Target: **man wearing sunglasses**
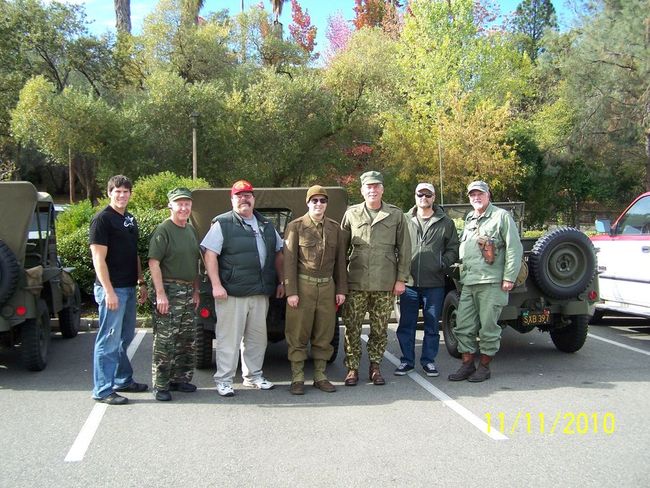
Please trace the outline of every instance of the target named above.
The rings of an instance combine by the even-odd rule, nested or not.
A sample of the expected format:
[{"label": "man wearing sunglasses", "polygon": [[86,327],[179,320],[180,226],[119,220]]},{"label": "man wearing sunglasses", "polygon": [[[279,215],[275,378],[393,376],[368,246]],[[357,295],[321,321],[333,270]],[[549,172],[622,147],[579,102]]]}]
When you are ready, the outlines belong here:
[{"label": "man wearing sunglasses", "polygon": [[343,218],[341,226],[349,237],[348,256],[348,283],[349,293],[343,312],[343,319],[345,323],[345,364],[348,369],[345,386],[357,386],[361,353],[361,326],[366,313],[370,316],[370,331],[367,348],[370,363],[369,378],[374,385],[384,385],[385,381],[379,367],[387,346],[387,327],[395,297],[403,294],[408,277],[411,259],[411,247],[407,221],[401,209],[382,200],[384,190],[382,174],[376,171],[369,171],[361,175],[361,191],[365,202],[349,207]]},{"label": "man wearing sunglasses", "polygon": [[304,363],[307,358],[307,347],[310,342],[314,371],[314,387],[329,394],[337,389],[326,377],[326,366],[333,353],[332,340],[336,323],[336,308],[344,303],[347,290],[346,251],[344,234],[337,222],[325,216],[328,203],[328,194],[326,189],[319,185],[308,188],[306,199],[308,213],[288,224],[285,231],[284,254],[284,280],[287,299],[285,333],[288,346],[288,358],[291,364],[292,378],[290,393],[296,395],[304,395]]},{"label": "man wearing sunglasses", "polygon": [[415,205],[406,214],[409,224],[412,254],[410,270],[411,274],[404,293],[400,298],[400,322],[396,333],[402,353],[400,364],[393,373],[398,376],[404,376],[414,369],[415,359],[415,338],[419,308],[422,304],[424,323],[424,335],[420,359],[420,363],[426,375],[432,377],[439,376],[435,362],[439,347],[439,319],[444,299],[445,285],[445,270],[458,260],[459,239],[454,223],[439,206],[435,205],[435,189],[432,184],[424,182],[418,184],[415,191]]}]

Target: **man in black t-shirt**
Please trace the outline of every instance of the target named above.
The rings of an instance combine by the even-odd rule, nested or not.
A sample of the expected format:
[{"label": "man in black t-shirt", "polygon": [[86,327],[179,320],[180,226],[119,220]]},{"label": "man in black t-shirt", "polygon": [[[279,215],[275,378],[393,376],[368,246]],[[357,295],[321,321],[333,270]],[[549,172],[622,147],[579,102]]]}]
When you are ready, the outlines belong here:
[{"label": "man in black t-shirt", "polygon": [[126,210],[131,195],[132,183],[126,176],[118,175],[110,178],[108,185],[109,204],[93,218],[90,227],[90,247],[96,276],[94,294],[99,310],[99,330],[96,337],[94,352],[94,382],[93,397],[96,401],[113,405],[127,404],[129,400],[116,392],[142,392],[147,390],[147,385],[138,383],[133,380],[133,371],[127,355],[127,349],[134,336],[136,319],[136,285],[139,285],[139,301],[143,304],[147,297],[147,289],[143,278],[140,260],[137,253],[138,231],[137,223],[133,215]]}]

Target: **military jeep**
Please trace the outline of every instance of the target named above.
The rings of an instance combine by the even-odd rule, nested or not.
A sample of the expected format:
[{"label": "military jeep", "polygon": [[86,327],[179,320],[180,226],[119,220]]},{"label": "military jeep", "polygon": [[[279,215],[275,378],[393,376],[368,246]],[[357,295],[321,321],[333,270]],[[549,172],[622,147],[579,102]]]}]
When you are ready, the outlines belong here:
[{"label": "military jeep", "polygon": [[38,192],[30,182],[1,182],[0,187],[0,207],[2,211],[0,222],[0,344],[10,347],[19,344],[23,363],[29,370],[40,371],[46,367],[51,331],[51,318],[58,314],[59,329],[64,338],[77,336],[80,324],[81,297],[79,288],[70,274],[71,268],[62,268],[58,259],[54,224],[55,210],[51,195]]},{"label": "military jeep", "polygon": [[[290,221],[305,214],[307,210],[305,199],[308,188],[255,188],[255,209],[272,222],[282,238],[286,227]],[[210,368],[212,364],[213,349],[212,344],[215,334],[216,315],[214,309],[211,283],[202,265],[201,268],[200,303],[197,316],[197,368]],[[214,189],[197,189],[192,192],[193,203],[191,222],[196,229],[200,240],[206,235],[211,225],[213,218],[222,213],[232,210],[230,195],[230,188],[218,188]],[[267,317],[267,335],[269,342],[278,342],[284,339],[285,309],[286,299],[271,297]],[[327,187],[329,201],[326,216],[340,222],[347,207],[347,194],[344,188],[337,187]],[[337,357],[339,341],[339,327],[336,326],[333,340],[334,352],[330,362]]]},{"label": "military jeep", "polygon": [[[586,341],[589,320],[593,314],[598,297],[598,283],[596,273],[596,256],[592,243],[585,234],[574,228],[563,227],[548,233],[539,238],[521,238],[524,251],[523,265],[524,271],[520,276],[521,282],[509,293],[509,301],[502,311],[498,323],[503,327],[509,326],[522,334],[536,329],[549,333],[556,348],[563,352],[572,353],[578,351]],[[442,325],[447,350],[453,357],[460,357],[454,331],[456,323],[456,313],[462,286],[459,280],[459,269],[457,265],[447,281],[447,287],[442,314]],[[498,207],[510,211],[521,233],[525,206],[523,202],[494,203]],[[442,205],[447,214],[457,222],[464,222],[465,217],[472,209],[469,204]]]}]

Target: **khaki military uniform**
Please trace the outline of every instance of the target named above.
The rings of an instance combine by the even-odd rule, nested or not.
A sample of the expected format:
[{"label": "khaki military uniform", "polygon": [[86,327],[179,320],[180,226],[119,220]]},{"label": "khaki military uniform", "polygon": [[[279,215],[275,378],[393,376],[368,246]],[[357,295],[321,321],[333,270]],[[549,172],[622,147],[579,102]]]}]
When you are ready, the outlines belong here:
[{"label": "khaki military uniform", "polygon": [[331,344],[336,324],[336,309],[335,294],[347,294],[346,247],[347,240],[338,223],[326,217],[319,223],[312,220],[309,215],[305,215],[289,223],[285,231],[284,258],[284,280],[286,296],[299,295],[299,302],[296,309],[287,305],[286,310],[285,334],[288,346],[288,358],[292,363],[293,373],[293,381],[305,381],[301,365],[307,358],[307,347],[311,342],[311,354],[315,364],[314,381],[325,380],[325,363],[332,357],[333,349]]},{"label": "khaki military uniform", "polygon": [[345,342],[346,355],[345,364],[348,369],[358,370],[361,354],[361,325],[366,313],[370,313],[370,333],[368,343],[368,354],[371,363],[380,363],[386,348],[387,340],[387,326],[393,306],[393,297],[392,292],[396,281],[407,281],[409,277],[411,258],[411,246],[407,220],[400,208],[384,202],[373,220],[364,203],[351,206],[346,212],[342,221],[341,228],[349,235],[348,256],[348,286],[350,291],[343,310],[343,319],[346,325]]},{"label": "khaki military uniform", "polygon": [[[517,227],[510,213],[495,206],[490,203],[483,214],[477,218],[473,212],[467,216],[459,250],[462,262],[461,279],[463,286],[459,303],[455,333],[459,344],[458,349],[460,353],[476,353],[479,348],[481,353],[493,357],[500,347],[501,328],[497,322],[502,309],[508,302],[508,292],[501,290],[502,280],[515,282],[520,268],[523,250]],[[488,264],[484,258],[478,240],[486,237],[493,239],[495,250],[494,263]],[[480,343],[476,341],[479,336]]]}]

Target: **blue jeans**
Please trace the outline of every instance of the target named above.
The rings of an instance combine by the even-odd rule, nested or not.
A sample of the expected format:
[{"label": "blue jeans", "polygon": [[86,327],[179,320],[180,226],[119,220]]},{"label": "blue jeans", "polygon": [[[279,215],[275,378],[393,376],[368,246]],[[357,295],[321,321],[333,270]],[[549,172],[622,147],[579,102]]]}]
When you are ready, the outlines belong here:
[{"label": "blue jeans", "polygon": [[93,362],[94,368],[94,381],[93,398],[98,399],[104,398],[111,394],[114,389],[123,388],[133,383],[133,370],[127,355],[127,348],[135,336],[136,313],[136,287],[114,288],[119,301],[118,310],[109,310],[106,305],[104,288],[96,284],[94,288],[94,294],[99,310],[99,330],[96,337]]},{"label": "blue jeans", "polygon": [[423,366],[434,361],[438,353],[440,336],[438,321],[442,308],[445,291],[444,287],[428,288],[407,286],[405,291],[400,297],[400,320],[396,334],[399,342],[402,353],[401,361],[413,367],[415,360],[415,338],[419,308],[422,306],[424,321],[424,337],[421,354],[420,362]]}]

